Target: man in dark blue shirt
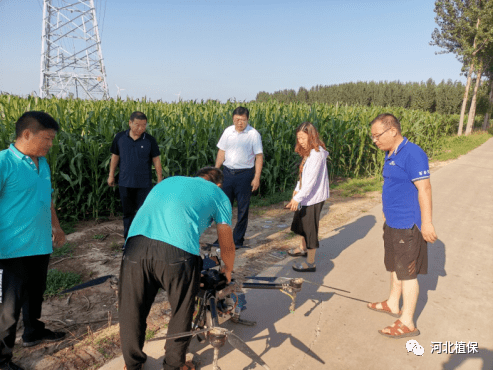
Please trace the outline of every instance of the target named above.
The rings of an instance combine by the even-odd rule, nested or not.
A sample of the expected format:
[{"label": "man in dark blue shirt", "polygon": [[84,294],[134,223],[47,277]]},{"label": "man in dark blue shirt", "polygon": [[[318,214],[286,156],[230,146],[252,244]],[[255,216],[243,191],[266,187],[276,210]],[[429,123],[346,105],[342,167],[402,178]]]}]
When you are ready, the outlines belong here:
[{"label": "man in dark blue shirt", "polygon": [[112,155],[110,165],[110,172],[108,180],[108,186],[115,186],[115,170],[119,164],[119,180],[118,182],[123,211],[124,237],[126,239],[131,224],[136,214],[152,187],[152,180],[151,164],[154,164],[157,175],[157,184],[162,180],[162,170],[160,158],[160,151],[155,138],[145,132],[147,127],[147,118],[144,113],[138,111],[131,114],[129,122],[129,130],[118,133],[114,139],[111,148]]},{"label": "man in dark blue shirt", "polygon": [[[383,173],[384,180],[382,196],[384,224],[385,267],[391,274],[391,289],[387,301],[369,304],[367,308],[399,318],[393,325],[378,332],[384,336],[398,338],[415,336],[421,334],[414,324],[413,319],[419,292],[417,274],[427,274],[427,242],[433,243],[437,238],[432,221],[432,194],[427,154],[418,146],[410,142],[401,133],[401,126],[397,118],[390,114],[386,113],[378,116],[371,122],[371,138],[378,148],[386,152]],[[399,309],[400,296],[403,296],[403,308]]]}]

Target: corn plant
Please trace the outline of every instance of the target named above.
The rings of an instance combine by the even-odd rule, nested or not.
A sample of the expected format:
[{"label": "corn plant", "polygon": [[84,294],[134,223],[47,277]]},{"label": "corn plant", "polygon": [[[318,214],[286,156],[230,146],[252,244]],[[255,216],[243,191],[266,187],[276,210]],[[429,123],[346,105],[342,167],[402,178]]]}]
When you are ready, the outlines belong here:
[{"label": "corn plant", "polygon": [[[179,175],[192,177],[200,167],[214,165],[217,151],[216,145],[224,129],[232,124],[232,111],[240,104],[229,101],[223,104],[215,101],[168,103],[130,100],[90,101],[71,99],[41,99],[37,97],[22,98],[10,95],[0,95],[0,150],[7,148],[15,139],[15,121],[27,110],[42,110],[52,115],[59,123],[61,128],[47,157],[51,169],[54,198],[60,218],[65,221],[95,218],[120,212],[120,203],[115,194],[115,189],[107,186],[111,143],[118,132],[128,129],[128,122],[131,112],[138,110],[143,111],[148,117],[148,133],[155,137],[161,150],[161,159],[164,177]],[[242,103],[250,109],[250,124],[260,132],[263,141],[264,163],[260,189],[260,195],[269,195],[282,192],[292,188],[297,180],[300,157],[294,152],[295,142],[295,130],[303,121],[310,121],[317,127],[329,153],[328,170],[331,178],[340,177],[380,176],[385,153],[376,148],[369,137],[370,129],[369,123],[380,113],[389,112],[401,119],[403,134],[420,146],[430,155],[434,154],[440,139],[454,129],[452,117],[401,108],[387,108],[296,103],[284,104],[271,101]]]}]

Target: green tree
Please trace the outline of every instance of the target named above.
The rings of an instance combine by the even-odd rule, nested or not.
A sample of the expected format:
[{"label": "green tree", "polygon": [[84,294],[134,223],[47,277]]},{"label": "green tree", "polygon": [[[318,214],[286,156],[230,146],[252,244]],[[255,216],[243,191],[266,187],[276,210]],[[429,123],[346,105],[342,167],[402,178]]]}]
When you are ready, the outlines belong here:
[{"label": "green tree", "polygon": [[[439,53],[454,53],[458,59],[464,64],[464,70],[468,69],[467,76],[467,81],[460,117],[458,135],[461,135],[463,127],[463,122],[471,80],[471,74],[475,69],[477,76],[476,82],[480,83],[480,79],[484,69],[483,64],[480,57],[492,41],[492,0],[444,0],[440,1],[436,1],[434,10],[436,14],[435,20],[439,27],[434,30],[430,44],[444,49]],[[472,100],[471,111],[474,116],[475,113],[476,95]],[[473,93],[475,94],[478,89],[477,83]]]}]

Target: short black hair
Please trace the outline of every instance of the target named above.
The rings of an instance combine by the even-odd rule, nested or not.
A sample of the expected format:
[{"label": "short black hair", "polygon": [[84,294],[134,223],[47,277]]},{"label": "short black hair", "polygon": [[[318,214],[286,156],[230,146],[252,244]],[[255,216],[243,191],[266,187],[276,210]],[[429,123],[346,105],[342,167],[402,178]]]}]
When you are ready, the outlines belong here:
[{"label": "short black hair", "polygon": [[27,129],[33,133],[33,134],[37,134],[39,131],[44,130],[52,129],[58,132],[60,128],[58,124],[54,118],[50,115],[44,112],[40,111],[30,111],[24,113],[17,121],[15,125],[16,137],[17,138],[21,137],[22,133]]},{"label": "short black hair", "polygon": [[245,107],[239,106],[233,111],[232,116],[238,115],[243,116],[241,115],[246,115],[247,119],[249,119],[249,110]]},{"label": "short black hair", "polygon": [[215,184],[222,184],[223,182],[223,174],[221,170],[215,167],[203,167],[205,168],[201,168],[196,174],[196,177],[201,177]]},{"label": "short black hair", "polygon": [[143,112],[137,111],[136,111],[132,113],[130,117],[130,121],[134,121],[135,119],[142,120],[146,120],[147,122],[147,118],[146,116]]},{"label": "short black hair", "polygon": [[401,134],[401,124],[398,119],[392,114],[388,113],[384,113],[379,115],[370,123],[370,127],[376,123],[380,122],[386,129],[393,127]]}]

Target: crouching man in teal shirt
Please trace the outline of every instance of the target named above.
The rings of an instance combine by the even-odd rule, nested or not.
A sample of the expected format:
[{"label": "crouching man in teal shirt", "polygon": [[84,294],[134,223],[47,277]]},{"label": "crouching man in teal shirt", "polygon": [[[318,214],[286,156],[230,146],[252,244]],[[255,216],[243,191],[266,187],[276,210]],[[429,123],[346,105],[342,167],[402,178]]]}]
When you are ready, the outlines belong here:
[{"label": "crouching man in teal shirt", "polygon": [[49,115],[43,112],[30,111],[23,114],[16,123],[16,142],[7,149],[0,152],[0,370],[23,370],[11,361],[16,334],[16,329],[22,307],[24,325],[23,346],[28,347],[47,341],[53,342],[60,340],[66,335],[62,332],[53,332],[45,328],[44,323],[40,321],[43,296],[45,290],[49,258],[53,250],[52,243],[58,246],[65,243],[65,236],[60,226],[51,198],[51,180],[50,169],[45,157],[59,128],[57,122]]},{"label": "crouching man in teal shirt", "polygon": [[[172,312],[172,316],[168,328],[169,335],[191,330],[195,298],[199,288],[202,265],[199,242],[200,236],[213,220],[216,224],[222,259],[225,264],[225,275],[230,283],[235,255],[235,248],[231,226],[232,208],[229,200],[220,187],[223,181],[223,175],[220,169],[210,167],[199,170],[196,177],[171,177],[157,184],[151,191],[136,215],[130,227],[120,271],[119,288],[119,308],[120,336],[123,355],[127,370],[140,370],[147,358],[143,350],[146,328],[146,319],[159,288],[163,289],[167,292]],[[190,337],[166,340],[163,370],[179,370],[185,363],[185,356]]]}]

